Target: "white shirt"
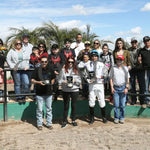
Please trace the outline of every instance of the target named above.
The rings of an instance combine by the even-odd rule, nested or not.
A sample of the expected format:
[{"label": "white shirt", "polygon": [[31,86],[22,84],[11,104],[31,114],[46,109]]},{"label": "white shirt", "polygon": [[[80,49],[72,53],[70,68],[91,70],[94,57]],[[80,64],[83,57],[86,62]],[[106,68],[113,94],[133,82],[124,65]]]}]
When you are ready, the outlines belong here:
[{"label": "white shirt", "polygon": [[22,46],[23,51],[27,54],[29,59],[30,59],[30,56],[32,52],[33,45],[29,43],[26,45],[23,43]]},{"label": "white shirt", "polygon": [[[71,48],[74,49],[76,57],[76,59],[78,55],[81,50],[85,49],[84,43],[83,42],[77,43],[78,42],[74,42],[71,44]],[[77,49],[76,47],[75,49],[76,45],[78,45]]]},{"label": "white shirt", "polygon": [[[117,66],[113,66],[111,69],[109,75],[111,80],[112,78],[113,80],[113,84],[116,86],[123,86],[126,82],[125,71],[121,68],[120,68]],[[130,78],[129,71],[128,73],[128,69],[125,65],[124,68],[125,68],[127,75],[127,77]]]}]

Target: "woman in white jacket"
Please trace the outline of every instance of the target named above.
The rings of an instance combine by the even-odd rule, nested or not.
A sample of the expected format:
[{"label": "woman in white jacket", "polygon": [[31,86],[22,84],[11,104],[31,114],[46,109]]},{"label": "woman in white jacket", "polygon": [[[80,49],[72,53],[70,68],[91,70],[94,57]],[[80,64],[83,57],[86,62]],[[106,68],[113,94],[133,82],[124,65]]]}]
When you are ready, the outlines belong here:
[{"label": "woman in white jacket", "polygon": [[[29,81],[27,69],[29,68],[29,60],[28,56],[29,56],[27,52],[26,51],[22,49],[22,44],[21,40],[17,39],[14,44],[14,48],[9,51],[7,55],[7,62],[10,68],[14,70],[12,71],[11,72],[14,82],[15,95],[16,94],[21,94],[29,92]],[[25,100],[25,96],[16,96],[16,99],[20,102]]]},{"label": "woman in white jacket", "polygon": [[69,107],[70,97],[71,99],[71,114],[72,124],[73,126],[77,126],[77,123],[75,122],[76,116],[76,104],[78,97],[79,93],[79,89],[81,81],[81,79],[80,77],[77,69],[75,60],[73,56],[71,56],[67,59],[66,63],[65,68],[63,68],[60,74],[60,77],[59,84],[63,85],[62,86],[63,95],[64,103],[64,116],[62,126],[62,128],[66,126],[68,121],[67,120],[68,113]]}]

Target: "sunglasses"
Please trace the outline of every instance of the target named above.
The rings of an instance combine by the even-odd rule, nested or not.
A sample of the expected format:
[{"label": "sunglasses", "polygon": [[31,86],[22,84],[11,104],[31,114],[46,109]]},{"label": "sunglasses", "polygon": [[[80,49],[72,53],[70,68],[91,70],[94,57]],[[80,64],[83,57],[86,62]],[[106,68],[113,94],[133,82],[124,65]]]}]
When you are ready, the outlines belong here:
[{"label": "sunglasses", "polygon": [[1,43],[0,43],[1,45],[3,44]]},{"label": "sunglasses", "polygon": [[68,61],[69,65],[70,63],[74,64],[74,62],[72,61]]},{"label": "sunglasses", "polygon": [[41,61],[41,63],[48,63],[48,61]]},{"label": "sunglasses", "polygon": [[22,45],[22,43],[16,43],[16,45]]},{"label": "sunglasses", "polygon": [[90,44],[85,44],[85,46],[90,46]]},{"label": "sunglasses", "polygon": [[118,61],[124,61],[121,59],[115,59]]},{"label": "sunglasses", "polygon": [[38,47],[45,48],[44,46],[40,46]]},{"label": "sunglasses", "polygon": [[99,45],[99,43],[95,43],[94,41],[94,44]]}]

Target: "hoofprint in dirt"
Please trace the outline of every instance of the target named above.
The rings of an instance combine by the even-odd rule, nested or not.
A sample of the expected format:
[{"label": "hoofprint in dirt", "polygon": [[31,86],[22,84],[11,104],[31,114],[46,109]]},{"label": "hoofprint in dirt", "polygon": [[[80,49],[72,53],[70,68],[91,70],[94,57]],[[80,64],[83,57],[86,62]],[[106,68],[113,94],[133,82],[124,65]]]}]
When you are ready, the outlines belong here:
[{"label": "hoofprint in dirt", "polygon": [[83,149],[90,150],[150,150],[150,119],[131,118],[127,118],[125,124],[115,124],[109,121],[107,124],[103,124],[101,120],[97,118],[93,125],[90,125],[85,121],[77,119],[78,127],[74,127],[70,124],[65,128],[61,128],[61,125],[59,123],[53,124],[54,129],[50,130],[45,127],[44,126],[42,131],[37,130],[37,129],[33,124],[25,122],[10,120],[6,123],[0,121],[0,149],[5,150],[35,150],[39,149],[44,150],[83,150]]}]

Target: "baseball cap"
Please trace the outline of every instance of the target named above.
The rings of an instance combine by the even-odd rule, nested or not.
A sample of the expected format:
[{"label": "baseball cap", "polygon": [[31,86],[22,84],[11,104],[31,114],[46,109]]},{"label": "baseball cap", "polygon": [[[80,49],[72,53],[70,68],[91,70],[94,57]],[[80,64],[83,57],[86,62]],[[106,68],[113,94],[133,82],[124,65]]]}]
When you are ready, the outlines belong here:
[{"label": "baseball cap", "polygon": [[134,37],[132,38],[131,39],[131,43],[135,41],[136,43],[137,41],[138,40]]},{"label": "baseball cap", "polygon": [[149,36],[145,36],[143,39],[143,42],[146,42],[150,40],[150,37]]},{"label": "baseball cap", "polygon": [[124,60],[124,56],[122,55],[117,55],[116,59],[119,59]]},{"label": "baseball cap", "polygon": [[24,33],[22,37],[23,38],[27,37],[28,39],[29,37],[30,36],[26,33]]},{"label": "baseball cap", "polygon": [[84,44],[91,44],[90,41],[85,41]]},{"label": "baseball cap", "polygon": [[98,58],[99,56],[98,51],[96,50],[92,50],[90,53],[91,56],[96,55]]}]

